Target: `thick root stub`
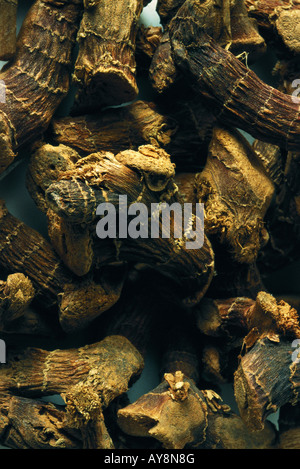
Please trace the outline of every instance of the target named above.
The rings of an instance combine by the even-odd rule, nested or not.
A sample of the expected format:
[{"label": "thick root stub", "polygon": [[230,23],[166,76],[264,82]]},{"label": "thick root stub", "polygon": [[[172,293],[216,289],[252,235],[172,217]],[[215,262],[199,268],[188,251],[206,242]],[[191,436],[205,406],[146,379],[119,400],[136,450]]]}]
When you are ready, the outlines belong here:
[{"label": "thick root stub", "polygon": [[[127,434],[139,437],[153,437],[162,443],[163,448],[170,449],[196,448],[201,449],[248,449],[271,448],[275,443],[276,431],[272,425],[267,425],[263,431],[254,434],[248,430],[241,418],[234,414],[228,406],[222,403],[221,397],[212,390],[200,391],[192,381],[183,376],[178,380],[181,372],[177,371],[172,377],[169,373],[163,382],[156,388],[143,396],[134,403],[118,411],[118,423],[121,429]],[[180,390],[180,397],[175,393]]]},{"label": "thick root stub", "polygon": [[294,350],[296,349],[292,347],[292,340],[288,341],[276,341],[265,338],[257,341],[253,347],[242,357],[234,378],[234,384],[235,396],[242,419],[251,431],[256,431],[264,428],[266,419],[269,415],[275,412],[284,405],[290,403],[295,404],[299,401],[300,372],[299,363],[292,360]]},{"label": "thick root stub", "polygon": [[195,182],[198,201],[204,203],[205,211],[205,229],[209,235],[214,236],[231,252],[234,259],[239,263],[246,263],[250,264],[256,260],[259,251],[268,239],[267,231],[264,226],[264,217],[269,206],[274,192],[274,184],[266,174],[256,155],[244,137],[236,131],[215,127],[210,145],[207,162],[203,171],[197,175]]},{"label": "thick root stub", "polygon": [[98,394],[95,392],[88,386],[81,382],[70,389],[70,390],[65,396],[67,407],[67,414],[66,419],[69,426],[81,430],[83,441],[83,449],[113,449],[114,445],[105,425],[104,419],[101,408],[101,400]]},{"label": "thick root stub", "polygon": [[0,0],[0,8],[1,12],[0,23],[1,38],[0,43],[0,60],[5,61],[12,59],[16,51],[17,35],[17,16],[18,0]]},{"label": "thick root stub", "polygon": [[75,64],[74,81],[79,85],[74,112],[80,112],[102,108],[108,105],[118,105],[129,102],[135,99],[138,93],[138,89],[136,81],[136,66],[135,59],[136,37],[138,26],[138,19],[142,11],[143,5],[143,0],[136,0],[112,2],[108,0],[102,0],[95,2],[85,2],[85,8],[77,38],[79,47],[79,53]]}]

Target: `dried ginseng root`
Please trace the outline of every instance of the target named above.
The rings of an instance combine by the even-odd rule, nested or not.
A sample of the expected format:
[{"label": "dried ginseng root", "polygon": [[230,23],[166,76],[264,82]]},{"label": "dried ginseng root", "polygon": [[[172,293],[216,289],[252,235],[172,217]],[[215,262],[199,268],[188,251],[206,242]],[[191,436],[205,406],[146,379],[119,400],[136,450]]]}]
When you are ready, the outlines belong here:
[{"label": "dried ginseng root", "polygon": [[[203,232],[203,224],[199,213],[195,214],[191,210],[184,214],[184,208],[174,180],[174,166],[166,152],[150,145],[139,147],[138,151],[128,150],[114,155],[110,153],[95,153],[78,161],[74,170],[61,173],[58,181],[50,185],[46,192],[46,200],[51,210],[68,223],[68,230],[76,229],[77,224],[88,224],[94,259],[94,267],[100,268],[114,262],[143,263],[181,287],[176,292],[185,306],[192,306],[202,298],[213,276],[213,252],[209,241]],[[96,208],[101,204],[110,204],[111,212],[107,219],[103,217],[98,220],[96,216],[105,215]],[[177,212],[172,210],[165,218],[163,211],[168,208],[164,204],[176,204]],[[138,221],[131,216],[136,208],[142,211]],[[120,225],[114,221],[114,216],[123,220]],[[56,237],[52,236],[52,241],[59,240],[59,231]],[[61,254],[58,241],[54,247]],[[106,227],[108,218],[111,222]]]},{"label": "dried ginseng root", "polygon": [[69,428],[66,423],[64,406],[45,402],[38,399],[32,399],[4,394],[0,394],[0,443],[6,447],[14,449],[82,449],[83,443],[80,431],[73,428]]},{"label": "dried ginseng root", "polygon": [[4,171],[13,161],[19,149],[38,140],[47,128],[54,113],[69,90],[72,52],[76,37],[81,10],[81,0],[65,1],[60,2],[37,0],[30,9],[23,23],[17,42],[17,50],[13,59],[1,70],[0,79],[5,86],[5,101],[0,103],[0,148],[1,152],[0,165],[0,172]]},{"label": "dried ginseng root", "polygon": [[0,321],[1,327],[21,317],[29,306],[34,298],[35,292],[31,281],[23,274],[16,273],[8,276],[6,281],[0,281]]},{"label": "dried ginseng root", "polygon": [[264,217],[272,199],[274,188],[273,182],[266,174],[256,155],[244,137],[238,131],[217,127],[213,130],[213,136],[209,148],[207,161],[204,170],[196,176],[195,181],[198,201],[204,203],[205,213],[205,230],[209,237],[215,237],[232,255],[234,260],[240,263],[246,263],[250,264],[256,261],[259,250],[266,242],[268,238],[267,232],[264,226]]},{"label": "dried ginseng root", "polygon": [[194,3],[192,0],[187,0],[173,19],[169,28],[174,61],[176,65],[190,82],[199,98],[207,100],[215,109],[216,114],[223,124],[236,127],[247,132],[255,138],[277,145],[287,150],[296,150],[300,144],[300,98],[287,95],[268,85],[231,53],[223,48],[198,25]]},{"label": "dried ginseng root", "polygon": [[45,193],[48,187],[59,178],[59,174],[64,171],[73,169],[75,164],[80,158],[80,156],[74,148],[61,144],[56,145],[42,144],[31,155],[27,168],[26,179],[26,189],[37,206],[42,212],[47,213],[48,207],[47,203],[45,201]]},{"label": "dried ginseng root", "polygon": [[30,279],[21,273],[14,273],[7,276],[6,280],[0,281],[0,329],[2,333],[13,334],[13,333],[45,336],[58,334],[57,324],[50,325],[49,321],[46,321],[40,313],[30,306],[35,296],[35,290]]},{"label": "dried ginseng root", "polygon": [[18,0],[0,0],[0,9],[1,13],[0,22],[0,29],[1,33],[0,40],[0,60],[5,61],[12,59],[16,51],[17,27],[17,16]]},{"label": "dried ginseng root", "polygon": [[[228,49],[236,56],[241,59],[245,59],[247,63],[251,63],[261,57],[266,52],[266,45],[264,40],[259,33],[255,20],[248,17],[248,12],[243,0],[227,1],[206,0],[206,1],[193,0],[194,18],[197,23],[197,27],[214,39],[221,47]],[[158,47],[153,57],[149,72],[150,78],[154,88],[157,92],[162,93],[179,79],[181,75],[177,68],[172,55],[172,47],[168,30],[172,23],[172,17],[176,17],[177,10],[180,19],[180,8],[184,2],[176,2],[176,9],[168,10],[172,6],[167,4],[158,5],[158,11],[162,10],[164,15],[168,18],[169,12],[174,12],[167,25],[165,25],[164,34]]]},{"label": "dried ginseng root", "polygon": [[49,316],[56,320],[56,314],[59,313],[60,324],[66,332],[70,332],[76,328],[84,327],[106,310],[116,303],[121,292],[124,276],[122,267],[116,266],[114,273],[110,273],[110,267],[103,268],[101,273],[95,271],[91,277],[78,278],[65,266],[50,244],[41,234],[10,214],[2,201],[0,215],[0,268],[8,274],[15,273],[21,273],[30,279],[35,290],[35,295],[33,301],[41,315]]},{"label": "dried ginseng root", "polygon": [[84,12],[77,38],[79,52],[75,63],[74,82],[79,86],[74,109],[76,113],[89,110],[98,109],[110,105],[118,105],[132,101],[138,95],[138,89],[136,81],[136,64],[135,60],[136,38],[139,17],[147,1],[139,0],[122,0],[115,2],[108,0],[84,0]]},{"label": "dried ginseng root", "polygon": [[240,449],[271,448],[274,442],[276,433],[272,425],[266,427],[264,431],[252,435],[238,416],[233,413],[227,405],[222,403],[220,396],[212,390],[200,390],[197,386],[200,368],[197,357],[197,347],[194,343],[195,337],[186,317],[185,325],[179,323],[168,334],[169,342],[163,359],[162,373],[163,377],[160,385],[150,392],[142,396],[135,402],[123,408],[118,411],[118,424],[124,432],[137,437],[149,437],[157,439],[165,449]]},{"label": "dried ginseng root", "polygon": [[300,34],[299,30],[300,14],[300,4],[298,0],[245,0],[245,3],[248,10],[249,17],[254,18],[257,22],[261,32],[268,42],[282,51],[292,54],[300,54]]},{"label": "dried ginseng root", "polygon": [[202,339],[203,345],[201,355],[202,369],[203,367],[202,377],[206,380],[218,386],[227,383],[232,383],[234,373],[238,365],[238,358],[243,345],[243,341],[248,332],[247,323],[247,314],[249,310],[255,303],[253,299],[245,297],[230,298],[222,299],[213,299],[205,297],[194,312],[196,324],[199,330],[203,335]]},{"label": "dried ginseng root", "polygon": [[[176,98],[176,102],[172,101],[155,103],[139,100],[124,107],[107,109],[102,112],[82,116],[54,118],[50,127],[49,139],[56,144],[62,144],[72,147],[82,156],[101,151],[110,151],[115,153],[129,149],[137,150],[140,145],[150,144],[163,148],[169,153],[178,170],[194,168],[199,169],[204,164],[208,143],[211,137],[212,128],[216,120],[210,110],[202,104],[194,101],[193,95],[186,99],[180,99]],[[42,146],[41,151],[31,158],[35,164],[42,166],[37,160],[44,157]],[[197,122],[198,118],[201,122],[201,127]],[[41,166],[38,171],[44,172]],[[48,171],[49,176],[54,171]]]},{"label": "dried ginseng root", "polygon": [[141,373],[144,363],[140,353],[125,336],[117,335],[111,335],[98,342],[78,348],[66,349],[56,349],[51,351],[35,348],[27,348],[21,351],[9,354],[6,365],[0,367],[1,385],[1,393],[30,398],[35,398],[60,394],[66,403],[65,412],[66,423],[68,428],[78,429],[82,433],[83,448],[112,448],[113,444],[106,428],[102,412],[114,399],[128,390],[129,383],[133,383]]},{"label": "dried ginseng root", "polygon": [[[204,369],[205,377],[216,384],[221,384],[233,381],[233,374],[236,370],[240,353],[243,349],[244,343],[253,339],[255,335],[260,336],[262,330],[269,330],[273,322],[279,324],[278,328],[283,331],[288,328],[290,323],[297,329],[296,311],[285,302],[281,301],[278,307],[275,298],[261,290],[258,294],[255,300],[246,297],[242,297],[222,299],[211,299],[207,297],[203,299],[194,312],[197,326],[204,335],[204,344],[202,360]],[[274,308],[272,310],[266,306],[267,302]],[[280,323],[276,318],[281,314]]]},{"label": "dried ginseng root", "polygon": [[[153,103],[139,100],[124,107],[107,109],[100,113],[72,117],[72,116],[57,118],[52,121],[50,137],[56,144],[62,144],[74,148],[81,156],[86,156],[92,153],[102,151],[109,151],[115,153],[129,149],[133,149],[137,150],[139,146],[146,144],[152,144],[167,149],[178,132],[178,123],[175,118],[162,114],[157,107]],[[35,161],[39,156],[34,158]]]},{"label": "dried ginseng root", "polygon": [[264,167],[266,172],[273,182],[276,190],[279,189],[284,179],[284,157],[281,150],[278,146],[258,140],[257,139],[253,141],[252,147],[256,154],[257,154],[260,161]]},{"label": "dried ginseng root", "polygon": [[257,299],[251,321],[252,328],[245,338],[238,367],[234,377],[234,393],[241,417],[250,430],[255,431],[263,429],[265,425],[267,417],[286,404],[294,404],[298,402],[300,375],[299,364],[294,355],[294,342],[300,340],[300,330],[298,312],[288,304],[283,301],[277,301],[272,295],[262,292]]},{"label": "dried ginseng root", "polygon": [[[230,298],[243,296],[255,299],[258,293],[265,290],[265,287],[256,261],[249,263],[241,263],[239,259],[233,258],[231,251],[218,239],[210,234],[209,238],[212,244],[214,255],[215,274],[207,290],[206,295],[209,298]],[[181,194],[186,202],[194,204],[198,201],[197,194],[197,173],[179,173],[175,175],[175,180]]]}]

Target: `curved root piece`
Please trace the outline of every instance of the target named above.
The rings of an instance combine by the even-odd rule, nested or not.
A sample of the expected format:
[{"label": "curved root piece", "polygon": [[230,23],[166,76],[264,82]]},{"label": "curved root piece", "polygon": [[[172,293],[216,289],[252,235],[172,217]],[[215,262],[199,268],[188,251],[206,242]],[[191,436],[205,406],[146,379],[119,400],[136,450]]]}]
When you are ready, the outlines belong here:
[{"label": "curved root piece", "polygon": [[68,92],[70,83],[70,67],[72,59],[72,52],[75,41],[81,13],[81,2],[75,0],[59,3],[40,0],[36,0],[28,12],[22,25],[17,41],[16,52],[12,60],[5,65],[0,74],[0,95],[5,98],[0,100],[0,171],[3,172],[8,165],[12,163],[19,149],[40,139],[47,128],[54,113]]},{"label": "curved root piece", "polygon": [[215,108],[215,112],[225,125],[232,125],[249,133],[255,138],[277,145],[287,150],[294,150],[299,149],[300,141],[300,99],[283,93],[265,83],[251,70],[241,62],[229,51],[224,49],[198,25],[196,14],[198,1],[193,0],[187,0],[172,20],[169,31],[175,63],[180,69],[191,81],[196,93],[202,98],[209,101]]}]

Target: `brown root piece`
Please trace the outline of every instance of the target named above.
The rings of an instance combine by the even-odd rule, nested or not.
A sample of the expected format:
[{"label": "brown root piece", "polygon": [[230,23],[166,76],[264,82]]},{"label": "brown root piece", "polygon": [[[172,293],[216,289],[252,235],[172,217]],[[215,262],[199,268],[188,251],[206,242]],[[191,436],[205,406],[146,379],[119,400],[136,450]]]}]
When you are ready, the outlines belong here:
[{"label": "brown root piece", "polygon": [[267,337],[271,340],[278,341],[282,338],[297,336],[300,332],[299,319],[296,310],[284,301],[278,301],[271,295],[265,292],[260,292],[255,300],[245,297],[214,300],[205,297],[195,311],[196,324],[205,337],[202,359],[204,370],[204,376],[210,381],[217,384],[223,384],[227,382],[232,382],[234,373],[238,367],[240,353],[253,345],[258,338]]},{"label": "brown root piece", "polygon": [[153,55],[150,65],[149,70],[149,77],[153,88],[157,93],[162,94],[175,83],[178,81],[179,75],[178,70],[175,65],[172,55],[171,43],[168,31],[165,31],[161,39],[160,43]]},{"label": "brown root piece", "polygon": [[248,427],[253,430],[259,430],[264,427],[266,417],[277,410],[282,406],[289,403],[296,404],[299,399],[298,395],[299,379],[299,361],[295,357],[293,341],[300,339],[300,329],[298,312],[282,300],[278,301],[271,295],[262,291],[258,296],[255,304],[249,309],[247,319],[249,331],[244,340],[244,345],[239,364],[234,377],[234,392],[241,416]]},{"label": "brown root piece", "polygon": [[241,297],[224,299],[212,299],[205,297],[198,306],[195,312],[197,326],[202,333],[211,337],[225,337],[229,340],[235,340],[239,337],[243,339],[249,330],[247,324],[247,315],[251,307],[256,303],[252,298]]},{"label": "brown root piece", "polygon": [[92,234],[88,225],[82,224],[73,224],[68,222],[49,209],[47,212],[48,224],[48,234],[52,244],[65,265],[77,276],[82,277],[90,272],[94,264],[94,255],[92,245]]},{"label": "brown root piece", "polygon": [[255,19],[250,18],[245,4],[245,0],[235,0],[230,2],[231,44],[230,49],[233,54],[241,58],[245,56],[246,63],[250,63],[254,62],[263,56],[266,51],[266,44],[264,39],[258,30],[258,27]]},{"label": "brown root piece", "polygon": [[276,189],[280,189],[279,188],[283,182],[284,176],[284,160],[280,147],[264,142],[258,140],[254,140],[252,146],[260,161],[264,167],[266,172],[273,182]]},{"label": "brown root piece", "polygon": [[79,22],[81,10],[80,0],[69,2],[64,1],[59,4],[36,0],[26,16],[18,37],[16,55],[2,70],[0,74],[0,80],[5,86],[5,102],[0,102],[0,142],[1,150],[0,171],[4,171],[14,159],[17,152],[21,147],[28,145],[39,139],[47,128],[54,113],[69,90],[71,57]]},{"label": "brown root piece", "polygon": [[1,0],[0,3],[1,16],[0,23],[1,38],[0,43],[0,60],[5,61],[12,59],[16,51],[16,40],[17,18],[17,14],[18,0]]},{"label": "brown root piece", "polygon": [[112,444],[103,421],[102,411],[118,396],[128,391],[129,383],[133,382],[141,373],[144,363],[141,355],[125,336],[109,336],[99,342],[78,348],[47,351],[42,349],[28,348],[20,352],[10,353],[6,365],[0,368],[1,380],[1,392],[27,397],[37,397],[55,394],[61,394],[66,403],[67,421],[68,426],[81,430],[84,440],[83,447],[96,448],[111,448]]},{"label": "brown root piece", "polygon": [[63,292],[59,294],[59,322],[64,331],[71,333],[85,328],[97,318],[115,305],[119,300],[126,275],[126,268],[122,264],[111,266],[104,266],[98,279],[96,274],[91,278],[84,278],[80,281],[64,284],[63,288]]},{"label": "brown root piece", "polygon": [[57,180],[61,172],[72,169],[74,165],[80,158],[80,156],[77,151],[68,146],[61,144],[55,146],[48,144],[42,144],[38,149],[31,154],[29,163],[27,168],[26,183],[26,187],[31,197],[37,206],[42,212],[47,213],[48,207],[45,201],[45,192],[51,183]]},{"label": "brown root piece", "polygon": [[[212,278],[213,272],[213,253],[208,239],[204,236],[202,246],[196,246],[192,250],[188,244],[189,235],[182,227],[182,223],[171,210],[170,227],[170,236],[162,237],[163,217],[158,217],[158,237],[148,235],[153,226],[148,223],[155,215],[152,204],[156,207],[164,202],[177,203],[177,208],[182,209],[181,199],[177,192],[177,187],[174,182],[174,166],[168,154],[161,149],[149,145],[140,147],[138,151],[128,150],[115,155],[108,153],[98,153],[82,159],[76,164],[76,170],[62,173],[59,181],[50,185],[46,192],[46,200],[51,210],[71,224],[89,224],[91,234],[93,231],[93,247],[95,266],[99,268],[113,262],[143,263],[182,286],[178,292],[188,307],[198,302],[205,292]],[[113,232],[105,238],[100,232],[101,218],[98,223],[96,209],[100,203],[110,203],[118,215],[125,207],[120,206],[120,196],[126,196],[128,206],[136,202],[144,203],[148,213],[140,228],[149,231],[146,237],[138,231],[133,237],[118,231],[113,223]],[[191,212],[191,229],[195,231],[195,225],[201,223],[200,218]]]},{"label": "brown root piece", "polygon": [[34,300],[35,296],[35,290],[31,281],[28,277],[21,273],[14,273],[7,276],[6,281],[0,281],[0,331],[9,334],[25,334],[45,336],[54,336],[58,334],[59,329],[57,321],[50,321],[41,314],[40,310],[31,306],[31,304]]},{"label": "brown root piece", "polygon": [[21,273],[14,273],[7,276],[6,281],[0,281],[0,326],[1,332],[8,334],[25,334],[45,336],[54,336],[58,334],[58,325],[56,321],[51,322],[46,320],[40,312],[31,306],[35,296],[35,290],[30,279]]},{"label": "brown root piece", "polygon": [[1,325],[6,325],[12,321],[21,317],[25,312],[34,298],[35,292],[31,281],[24,274],[16,273],[8,276],[6,281],[0,281],[0,321]]},{"label": "brown root piece", "polygon": [[108,0],[97,0],[97,2],[91,1],[84,1],[84,12],[77,38],[79,50],[75,65],[74,80],[79,87],[74,108],[76,113],[99,108],[109,105],[119,105],[133,100],[139,94],[136,80],[135,45],[138,26],[138,20],[143,8],[143,0],[135,0],[112,2]]},{"label": "brown root piece", "polygon": [[256,74],[239,61],[231,52],[224,49],[212,38],[199,27],[195,13],[195,6],[193,0],[187,0],[173,19],[169,29],[173,55],[176,65],[189,79],[196,92],[218,109],[218,119],[222,119],[223,125],[232,125],[251,134],[255,138],[277,145],[287,150],[295,150],[299,148],[300,108],[300,99],[289,96],[271,87],[258,78]]},{"label": "brown root piece", "polygon": [[[270,238],[268,243],[262,250],[259,257],[259,262],[262,273],[268,274],[285,267],[300,259],[300,249],[299,242],[300,236],[299,183],[300,179],[299,166],[299,151],[290,151],[286,152],[275,146],[267,145],[259,144],[258,150],[263,159],[269,160],[268,169],[273,174],[272,178],[276,181],[276,196],[274,200],[273,206],[267,218],[268,229]],[[299,77],[300,70],[298,57],[296,56],[292,59],[279,61],[276,65],[274,73],[279,77],[279,89],[284,92],[293,95],[297,90],[294,85],[294,81]]]},{"label": "brown root piece", "polygon": [[85,156],[95,152],[104,151],[109,151],[115,153],[129,149],[135,150],[140,146],[146,144],[152,144],[166,149],[178,131],[178,124],[176,119],[162,114],[157,107],[153,103],[139,100],[126,106],[118,108],[104,110],[103,112],[89,115],[81,115],[83,116],[57,118],[53,120],[51,136],[57,144],[62,144],[74,148],[80,155]]},{"label": "brown root piece", "polygon": [[[179,371],[173,375],[167,374],[164,381],[156,388],[125,408],[118,410],[118,423],[123,431],[135,436],[144,437],[153,437],[162,443],[163,447],[167,449],[246,449],[271,448],[275,443],[276,431],[272,425],[267,426],[263,431],[254,434],[250,432],[240,418],[232,412],[228,406],[222,403],[219,395],[210,390],[200,391],[193,382],[185,377]],[[174,397],[174,387],[176,388]]]},{"label": "brown root piece", "polygon": [[41,234],[10,214],[2,201],[0,223],[0,267],[8,274],[18,272],[23,274],[30,279],[35,290],[35,296],[32,303],[45,313],[53,318],[59,313],[61,326],[69,332],[77,328],[84,327],[109,308],[117,301],[121,292],[124,275],[124,270],[117,266],[113,275],[109,273],[110,267],[104,268],[101,274],[94,272],[92,276],[79,278],[72,273],[63,263],[51,245]]},{"label": "brown root piece", "polygon": [[199,337],[195,332],[191,318],[181,316],[175,317],[174,326],[168,332],[168,341],[161,362],[161,384],[153,390],[142,396],[133,403],[121,408],[118,412],[118,424],[125,433],[133,436],[155,438],[165,449],[181,449],[185,448],[202,449],[211,449],[220,448],[224,449],[266,447],[272,446],[275,436],[275,431],[271,426],[257,436],[253,436],[239,417],[235,415],[227,405],[222,403],[220,396],[212,390],[199,390],[196,384],[200,377],[198,346]]},{"label": "brown root piece", "polygon": [[[215,273],[206,293],[206,297],[218,299],[221,298],[244,297],[248,297],[255,300],[257,294],[265,289],[257,264],[254,262],[247,264],[234,259],[230,251],[224,248],[224,244],[215,238],[210,237],[214,253],[214,259]],[[194,173],[178,173],[175,177],[176,183],[184,201],[190,203],[194,204],[198,201],[197,194],[197,175]]]},{"label": "brown root piece", "polygon": [[252,347],[256,340],[266,337],[276,342],[279,342],[281,338],[285,339],[289,337],[295,338],[299,336],[300,338],[300,330],[299,317],[297,311],[284,301],[282,300],[277,301],[271,294],[264,292],[260,292],[257,296],[255,304],[251,307],[247,313],[247,324],[249,332],[244,341],[246,349]]},{"label": "brown root piece", "polygon": [[242,356],[234,377],[234,389],[235,397],[241,417],[247,426],[251,431],[256,431],[264,428],[266,419],[269,415],[275,412],[284,405],[289,403],[296,404],[299,400],[299,363],[292,360],[293,354],[295,350],[291,343],[293,339],[276,341],[271,338],[265,337],[256,341],[252,348]]},{"label": "brown root piece", "polygon": [[40,233],[28,226],[23,222],[12,215],[7,209],[3,200],[1,204],[0,221],[0,261],[1,269],[8,274],[17,273],[21,273],[30,279],[35,290],[35,301],[40,304],[48,310],[50,310],[57,305],[57,295],[62,291],[62,287],[65,283],[70,282],[73,277],[70,273],[63,265],[51,246]]},{"label": "brown root piece", "polygon": [[300,34],[299,30],[300,12],[300,3],[296,0],[245,0],[246,7],[247,7],[249,16],[257,21],[261,31],[268,41],[276,45],[280,49],[286,50],[292,54],[299,54],[300,50]]},{"label": "brown root piece", "polygon": [[[128,149],[137,150],[140,145],[151,144],[162,148],[169,153],[178,170],[202,167],[206,154],[208,143],[211,137],[212,128],[216,120],[210,109],[203,104],[195,101],[192,95],[187,99],[173,99],[171,104],[169,100],[165,105],[160,101],[159,105],[150,102],[138,100],[124,107],[102,110],[104,112],[81,116],[57,118],[52,121],[51,130],[49,137],[57,144],[62,144],[72,147],[82,156],[86,156],[92,153],[102,151],[109,151],[115,154]],[[44,147],[37,153],[37,157],[33,156],[34,165],[38,158],[43,158]]]},{"label": "brown root piece", "polygon": [[89,385],[81,382],[74,386],[70,392],[65,395],[67,414],[66,418],[69,426],[80,430],[82,435],[83,443],[83,449],[114,449],[114,445],[105,425],[102,409],[101,398]]},{"label": "brown root piece", "polygon": [[213,136],[210,144],[206,166],[203,171],[196,176],[197,199],[204,204],[205,212],[205,231],[210,236],[216,236],[219,242],[225,245],[237,262],[250,264],[255,262],[259,251],[266,242],[268,235],[264,225],[264,217],[272,198],[274,191],[274,186],[271,180],[265,173],[261,164],[245,138],[236,131],[216,127],[213,132]]},{"label": "brown root piece", "polygon": [[152,58],[159,44],[163,34],[162,27],[158,26],[153,26],[145,27],[142,23],[137,31],[136,44],[136,53],[137,71],[137,75],[144,71],[148,71]]},{"label": "brown root piece", "polygon": [[[244,59],[246,63],[250,63],[256,60],[265,53],[266,49],[265,41],[259,33],[255,20],[249,18],[247,10],[243,0],[233,1],[225,1],[219,2],[215,0],[207,0],[205,1],[193,0],[193,15],[198,27],[212,38],[222,47],[230,51],[240,59]],[[149,74],[153,87],[158,93],[162,94],[172,85],[179,80],[181,74],[177,67],[172,54],[172,47],[168,30],[172,25],[172,18],[166,26],[164,34],[158,47],[153,57],[149,70]],[[180,21],[182,18],[181,13],[184,2],[177,2],[176,12]],[[176,15],[174,9],[172,9],[173,13],[172,17],[176,19]],[[164,10],[165,5],[161,5],[161,9]],[[170,8],[166,4],[167,10]]]},{"label": "brown root piece", "polygon": [[277,338],[287,336],[298,336],[300,332],[299,318],[296,310],[283,300],[278,300],[270,294],[262,291],[257,295],[256,300],[246,297],[223,299],[214,299],[204,298],[198,306],[196,311],[197,325],[204,334],[214,337],[226,337],[228,341],[243,337],[246,347],[253,345],[252,340],[255,336],[260,338],[267,336],[274,340]]},{"label": "brown root piece", "polygon": [[68,427],[66,423],[66,414],[63,406],[56,405],[52,403],[47,403],[40,400],[2,394],[0,397],[0,440],[2,445],[14,449],[81,449],[83,445],[81,435],[79,431],[73,428]]}]

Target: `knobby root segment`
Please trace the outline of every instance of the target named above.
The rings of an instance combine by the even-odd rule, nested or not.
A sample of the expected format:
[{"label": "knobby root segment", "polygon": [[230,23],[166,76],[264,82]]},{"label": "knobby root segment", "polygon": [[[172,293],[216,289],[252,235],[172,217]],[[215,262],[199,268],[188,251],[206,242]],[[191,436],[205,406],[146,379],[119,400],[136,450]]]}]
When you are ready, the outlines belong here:
[{"label": "knobby root segment", "polygon": [[0,164],[1,173],[12,163],[20,149],[40,139],[47,128],[56,110],[69,91],[71,74],[72,54],[81,15],[81,4],[75,0],[58,5],[52,2],[46,2],[42,0],[36,0],[27,14],[17,39],[16,51],[12,60],[5,65],[0,74],[1,85],[4,84],[5,98],[0,103],[0,147],[1,151]]}]

